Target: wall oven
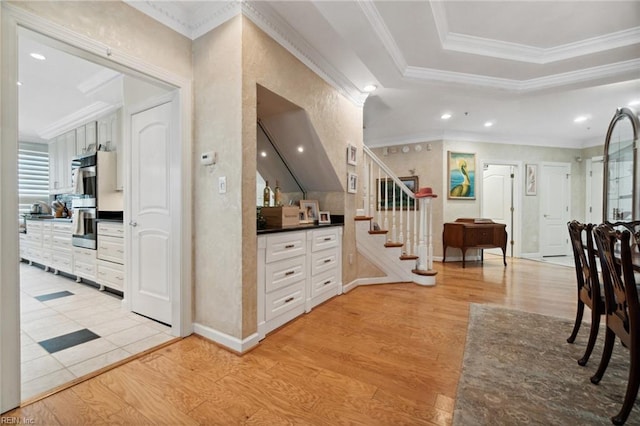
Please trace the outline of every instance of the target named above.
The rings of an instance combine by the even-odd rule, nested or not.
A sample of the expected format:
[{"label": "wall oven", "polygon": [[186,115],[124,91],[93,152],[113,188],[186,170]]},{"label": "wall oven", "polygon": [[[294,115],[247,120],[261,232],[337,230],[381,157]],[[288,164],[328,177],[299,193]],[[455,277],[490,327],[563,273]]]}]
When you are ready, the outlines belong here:
[{"label": "wall oven", "polygon": [[97,154],[93,154],[74,158],[72,161],[72,180],[74,197],[73,208],[90,207],[96,207],[97,191]]},{"label": "wall oven", "polygon": [[72,220],[72,245],[75,246],[95,250],[97,247],[97,216],[95,208],[87,207],[76,207],[76,201],[74,198],[73,202],[74,206]]}]

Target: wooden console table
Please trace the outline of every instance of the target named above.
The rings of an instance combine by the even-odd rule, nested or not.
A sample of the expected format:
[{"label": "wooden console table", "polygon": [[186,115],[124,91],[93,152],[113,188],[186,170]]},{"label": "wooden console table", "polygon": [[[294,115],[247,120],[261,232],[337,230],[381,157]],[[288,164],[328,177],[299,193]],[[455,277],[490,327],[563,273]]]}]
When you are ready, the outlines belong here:
[{"label": "wooden console table", "polygon": [[461,218],[453,222],[444,224],[443,237],[443,264],[445,261],[447,247],[454,247],[462,250],[463,268],[465,267],[465,255],[468,248],[481,249],[481,259],[483,262],[483,250],[490,248],[501,248],[503,253],[503,262],[506,267],[506,250],[507,238],[506,225],[494,222],[488,219]]}]

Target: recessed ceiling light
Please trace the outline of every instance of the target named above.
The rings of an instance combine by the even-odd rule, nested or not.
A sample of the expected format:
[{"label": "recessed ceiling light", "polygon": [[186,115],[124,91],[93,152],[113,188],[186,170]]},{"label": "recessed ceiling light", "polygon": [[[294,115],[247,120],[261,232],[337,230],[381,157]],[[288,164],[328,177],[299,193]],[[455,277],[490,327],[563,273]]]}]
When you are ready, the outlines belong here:
[{"label": "recessed ceiling light", "polygon": [[632,106],[635,106],[640,105],[640,100],[634,100],[630,102],[629,101],[628,106],[634,107]]},{"label": "recessed ceiling light", "polygon": [[39,53],[33,52],[35,53],[31,53],[30,56],[35,59],[43,61],[46,60],[46,57],[43,55]]},{"label": "recessed ceiling light", "polygon": [[376,87],[378,86],[372,84],[368,85],[363,88],[364,92],[368,92],[369,93],[374,91],[378,88]]},{"label": "recessed ceiling light", "polygon": [[494,123],[490,121],[488,121],[484,123],[485,128],[486,127],[490,127],[494,125]]},{"label": "recessed ceiling light", "polygon": [[264,151],[263,151],[259,154],[263,157],[266,157],[267,155],[268,154]]},{"label": "recessed ceiling light", "polygon": [[446,114],[441,115],[441,119],[446,120],[450,119],[453,116],[449,113],[444,113]]},{"label": "recessed ceiling light", "polygon": [[304,150],[303,146],[298,146],[297,151],[301,153],[305,151]]},{"label": "recessed ceiling light", "polygon": [[589,118],[586,116],[579,116],[574,119],[575,124],[576,123],[580,123],[584,122]]}]

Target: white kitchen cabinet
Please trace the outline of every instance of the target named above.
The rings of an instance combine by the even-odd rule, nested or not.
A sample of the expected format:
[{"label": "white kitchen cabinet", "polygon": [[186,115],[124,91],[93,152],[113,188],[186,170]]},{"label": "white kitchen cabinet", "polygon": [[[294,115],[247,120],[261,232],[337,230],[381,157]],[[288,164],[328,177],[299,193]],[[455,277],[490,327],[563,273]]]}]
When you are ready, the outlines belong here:
[{"label": "white kitchen cabinet", "polygon": [[316,228],[305,231],[293,231],[262,235],[258,236],[258,283],[258,333],[261,340],[268,333],[332,297],[342,293],[342,253],[342,227],[329,227],[327,228]]},{"label": "white kitchen cabinet", "polygon": [[71,161],[75,155],[76,147],[76,132],[74,130],[59,136],[49,143],[49,186],[50,192],[54,194],[69,193],[72,189]]},{"label": "white kitchen cabinet", "polygon": [[96,148],[96,142],[97,138],[96,133],[96,127],[97,129],[96,120],[86,124],[75,129],[76,135],[76,142],[75,155],[78,156],[86,155],[95,152]]},{"label": "white kitchen cabinet", "polygon": [[124,291],[124,228],[122,222],[99,221],[97,227],[97,271],[96,282],[101,285],[101,290],[107,287],[121,291]]},{"label": "white kitchen cabinet", "polygon": [[72,237],[72,223],[65,221],[51,221],[50,226],[51,256],[49,265],[54,269],[54,273],[64,272],[69,274],[73,274]]},{"label": "white kitchen cabinet", "polygon": [[96,260],[96,250],[94,250],[73,246],[73,272],[76,276],[79,283],[82,277],[92,281],[96,281],[96,271],[97,267]]}]

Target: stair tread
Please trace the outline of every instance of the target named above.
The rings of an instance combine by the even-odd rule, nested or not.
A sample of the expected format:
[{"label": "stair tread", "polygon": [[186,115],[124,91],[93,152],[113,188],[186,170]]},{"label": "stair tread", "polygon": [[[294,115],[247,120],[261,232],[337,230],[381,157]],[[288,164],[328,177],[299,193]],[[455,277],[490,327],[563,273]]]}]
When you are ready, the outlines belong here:
[{"label": "stair tread", "polygon": [[400,256],[400,260],[415,260],[419,258],[419,256],[415,255],[405,255],[407,254]]},{"label": "stair tread", "polygon": [[388,242],[384,244],[386,248],[387,247],[388,248],[402,247],[405,245],[402,243],[398,243]]},{"label": "stair tread", "polygon": [[373,218],[374,217],[366,216],[355,216],[354,219],[356,221],[363,221],[372,220]]},{"label": "stair tread", "polygon": [[419,275],[426,276],[433,276],[437,275],[437,271],[433,270],[422,270],[414,269],[413,268],[412,273]]},{"label": "stair tread", "polygon": [[389,232],[386,230],[368,230],[369,234],[386,234]]}]

